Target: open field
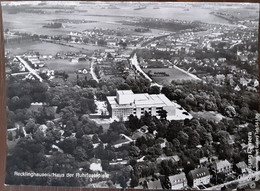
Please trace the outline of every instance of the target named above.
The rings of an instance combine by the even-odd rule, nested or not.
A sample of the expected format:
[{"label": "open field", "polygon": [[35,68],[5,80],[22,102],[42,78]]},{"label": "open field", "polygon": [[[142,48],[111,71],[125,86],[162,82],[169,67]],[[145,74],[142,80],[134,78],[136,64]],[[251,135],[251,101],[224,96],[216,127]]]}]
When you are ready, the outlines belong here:
[{"label": "open field", "polygon": [[69,46],[73,46],[74,48],[78,49],[83,52],[90,51],[90,52],[96,50],[103,50],[107,48],[107,47],[95,45],[89,44],[84,44],[68,43],[63,43]]},{"label": "open field", "polygon": [[92,53],[93,49],[92,47],[92,50],[90,50],[86,47],[85,49],[67,46],[51,43],[37,41],[27,42],[28,41],[19,44],[7,45],[5,48],[5,50],[10,52],[11,54],[16,55],[22,54],[30,50],[37,51],[41,54],[46,55],[56,55],[57,52],[66,51],[77,52],[81,51],[84,53]]},{"label": "open field", "polygon": [[147,73],[149,72],[147,71],[151,71],[152,73],[157,72],[164,72],[170,76],[151,77],[156,82],[160,84],[168,84],[172,82],[173,80],[176,81],[188,80],[192,80],[193,78],[181,71],[175,68],[147,68],[142,70]]},{"label": "open field", "polygon": [[64,71],[68,73],[73,73],[77,71],[79,69],[86,68],[90,68],[90,63],[89,61],[85,61],[74,63],[68,60],[64,59],[56,59],[54,60],[49,60],[45,61],[45,63],[48,68],[53,70]]}]

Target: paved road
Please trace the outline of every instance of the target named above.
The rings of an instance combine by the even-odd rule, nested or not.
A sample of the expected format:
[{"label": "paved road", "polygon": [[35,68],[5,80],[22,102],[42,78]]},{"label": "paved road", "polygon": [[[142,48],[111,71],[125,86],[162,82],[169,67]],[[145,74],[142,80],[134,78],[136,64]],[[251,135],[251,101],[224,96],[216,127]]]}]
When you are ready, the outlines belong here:
[{"label": "paved road", "polygon": [[258,172],[253,172],[245,176],[238,179],[234,180],[218,185],[208,188],[204,189],[205,190],[220,190],[223,186],[232,184],[233,183],[244,184],[253,182],[252,178],[258,179],[260,176],[260,171],[256,171]]},{"label": "paved road", "polygon": [[26,68],[29,72],[38,78],[41,83],[43,80],[37,73],[32,67],[31,69],[31,66],[24,60],[19,56],[16,56],[16,57]]},{"label": "paved road", "polygon": [[151,83],[152,81],[152,79],[143,71],[139,65],[139,62],[138,64],[136,53],[131,59],[131,65],[135,66],[136,70],[143,74],[145,78],[149,80]]},{"label": "paved road", "polygon": [[94,71],[94,62],[91,62],[90,72],[94,80],[98,83],[99,83],[99,80],[96,75]]}]

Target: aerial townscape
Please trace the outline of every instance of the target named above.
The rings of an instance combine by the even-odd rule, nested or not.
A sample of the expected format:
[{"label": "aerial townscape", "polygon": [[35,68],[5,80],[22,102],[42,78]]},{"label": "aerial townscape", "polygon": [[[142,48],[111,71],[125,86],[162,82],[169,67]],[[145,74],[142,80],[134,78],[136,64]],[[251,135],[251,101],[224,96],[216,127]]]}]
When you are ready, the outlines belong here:
[{"label": "aerial townscape", "polygon": [[251,3],[147,2],[133,2],[57,1],[13,2],[2,2],[5,46],[5,66],[7,97],[7,134],[6,185],[62,186],[100,188],[172,189],[225,190],[260,189],[259,152],[259,105],[258,54],[259,4]]}]

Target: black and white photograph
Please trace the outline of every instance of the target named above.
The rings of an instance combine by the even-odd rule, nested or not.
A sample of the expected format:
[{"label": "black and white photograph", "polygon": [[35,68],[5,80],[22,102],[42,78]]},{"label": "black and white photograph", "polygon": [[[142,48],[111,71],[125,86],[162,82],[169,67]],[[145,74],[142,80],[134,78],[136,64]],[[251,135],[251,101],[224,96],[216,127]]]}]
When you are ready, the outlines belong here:
[{"label": "black and white photograph", "polygon": [[255,191],[260,189],[259,123],[260,117],[258,65],[259,3],[201,2],[170,2],[92,1],[1,1],[5,50],[5,64],[7,103],[7,130],[6,139],[8,150],[6,158],[6,185],[53,186],[65,187],[158,189],[175,190],[238,190],[249,189]]}]

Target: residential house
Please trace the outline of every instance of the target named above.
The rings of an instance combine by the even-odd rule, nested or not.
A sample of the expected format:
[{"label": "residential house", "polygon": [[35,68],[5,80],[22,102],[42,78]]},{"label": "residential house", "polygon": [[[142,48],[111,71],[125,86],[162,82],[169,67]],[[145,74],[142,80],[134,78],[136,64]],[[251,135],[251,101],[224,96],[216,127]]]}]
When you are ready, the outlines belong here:
[{"label": "residential house", "polygon": [[116,39],[109,39],[106,41],[108,46],[113,47],[117,46],[117,43]]},{"label": "residential house", "polygon": [[89,71],[85,68],[81,69],[80,70],[79,68],[78,73],[87,74],[88,72]]},{"label": "residential house", "polygon": [[182,172],[182,173],[171,176],[169,176],[169,180],[171,184],[171,189],[182,189],[187,187],[187,182],[188,184],[187,179],[185,173]]},{"label": "residential house", "polygon": [[201,164],[205,164],[209,162],[209,159],[207,157],[203,157],[199,159],[199,163]]},{"label": "residential house", "polygon": [[155,181],[151,181],[147,182],[147,188],[150,189],[158,189],[162,190],[163,189],[161,184],[160,180],[153,180]]},{"label": "residential house", "polygon": [[247,164],[243,161],[238,163],[237,163],[234,168],[235,169],[237,173],[241,174],[245,174],[247,171]]},{"label": "residential house", "polygon": [[115,148],[119,148],[125,145],[127,145],[131,143],[132,142],[134,142],[134,140],[127,136],[123,134],[120,134],[120,139],[117,141],[116,142],[113,146]]},{"label": "residential house", "polygon": [[18,64],[18,68],[19,72],[25,72],[26,70],[25,66],[20,62]]},{"label": "residential house", "polygon": [[253,81],[253,87],[257,87],[256,88],[259,86],[259,81],[256,79],[254,80]]},{"label": "residential house", "polygon": [[221,62],[225,62],[226,60],[226,58],[218,58],[218,61]]},{"label": "residential house", "polygon": [[218,160],[214,162],[212,166],[212,170],[216,173],[223,173],[227,174],[231,172],[232,172],[232,164],[228,161],[226,159],[224,160]]},{"label": "residential house", "polygon": [[258,156],[254,157],[256,156],[252,157],[249,161],[248,166],[254,169],[259,169],[260,165],[259,161],[260,163],[260,156]]},{"label": "residential house", "polygon": [[239,81],[242,86],[247,86],[250,81],[251,80],[248,80],[242,77],[241,79],[240,77],[240,81]]},{"label": "residential house", "polygon": [[234,89],[236,91],[240,91],[241,89],[238,84]]},{"label": "residential house", "polygon": [[225,78],[225,75],[221,74],[217,74],[219,75],[216,75],[216,79],[220,82],[224,82]]},{"label": "residential house", "polygon": [[180,162],[180,159],[178,155],[174,155],[170,156],[160,155],[162,156],[158,156],[160,157],[156,159],[156,161],[158,164],[162,162],[164,160],[170,161],[170,160],[174,163],[178,162],[179,160]]},{"label": "residential house", "polygon": [[210,183],[210,174],[208,169],[204,167],[200,168],[198,168],[190,171],[188,174],[187,179],[188,181],[188,185],[194,188],[198,187],[200,185],[206,185]]},{"label": "residential house", "polygon": [[9,66],[5,66],[5,71],[6,75],[10,75],[12,72],[11,68]]},{"label": "residential house", "polygon": [[152,49],[153,48],[154,48],[158,45],[155,43],[153,43],[150,45]]}]

